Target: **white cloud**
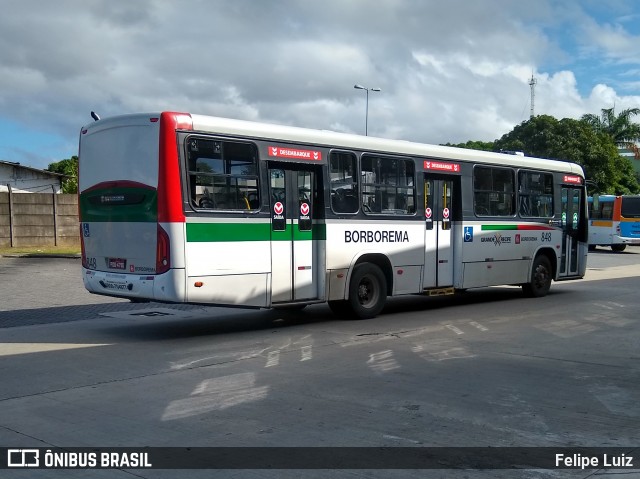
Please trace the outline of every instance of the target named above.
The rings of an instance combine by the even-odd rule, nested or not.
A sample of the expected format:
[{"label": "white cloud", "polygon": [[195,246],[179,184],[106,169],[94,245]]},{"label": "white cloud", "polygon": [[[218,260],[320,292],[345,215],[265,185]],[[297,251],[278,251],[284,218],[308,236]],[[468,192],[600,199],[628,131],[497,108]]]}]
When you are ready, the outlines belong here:
[{"label": "white cloud", "polygon": [[[78,127],[90,121],[89,111],[96,110],[103,115],[167,109],[359,133],[364,131],[365,92],[352,89],[355,83],[383,89],[369,96],[369,131],[372,135],[437,143],[497,139],[529,116],[529,77],[536,75],[536,113],[575,118],[616,104],[616,108],[640,106],[640,97],[621,93],[639,91],[632,71],[638,69],[637,37],[627,30],[630,12],[618,7],[613,18],[604,20],[592,17],[579,2],[488,0],[481,2],[423,0],[351,0],[257,2],[250,0],[164,2],[159,0],[118,1],[98,0],[90,2],[24,0],[7,5],[0,20],[0,119],[17,121],[36,129],[57,134],[75,149]],[[597,80],[585,85],[585,71],[596,68],[600,62],[628,64],[613,84],[610,71],[599,72]],[[581,52],[572,50],[577,41]]]},{"label": "white cloud", "polygon": [[588,41],[587,50],[596,53],[602,53],[604,57],[612,61],[620,63],[629,63],[636,64],[640,63],[640,53],[637,46],[640,42],[640,36],[631,34],[620,24],[599,24],[592,19],[588,19],[583,26],[583,30]]}]

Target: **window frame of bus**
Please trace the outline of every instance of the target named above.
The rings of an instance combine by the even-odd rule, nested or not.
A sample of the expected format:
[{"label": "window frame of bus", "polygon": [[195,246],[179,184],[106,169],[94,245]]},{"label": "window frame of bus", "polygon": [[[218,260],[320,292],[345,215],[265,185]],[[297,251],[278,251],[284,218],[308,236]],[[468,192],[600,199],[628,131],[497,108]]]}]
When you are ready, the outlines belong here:
[{"label": "window frame of bus", "polygon": [[[416,165],[415,159],[411,158],[370,153],[363,153],[360,158],[360,166],[359,170],[360,182],[360,197],[364,214],[370,216],[417,216]],[[383,174],[377,175],[373,168],[365,171],[364,164],[367,159],[377,160],[377,166],[381,169],[380,164],[387,166],[388,162],[395,161],[395,185],[384,180]],[[382,189],[387,190],[394,190],[394,201],[396,208],[383,210],[382,207]],[[378,199],[378,194],[380,194],[381,211],[375,211],[371,209],[370,204],[365,202],[365,195],[373,196],[374,201]],[[406,176],[406,168],[404,177],[399,175],[400,171],[399,168],[400,162],[410,165],[412,172],[411,176]],[[381,182],[365,182],[365,172],[369,172],[375,175],[381,177]],[[406,207],[402,209],[397,207],[397,199],[403,195],[402,189],[405,189],[404,196],[406,203]],[[411,179],[411,184],[404,185],[398,184],[401,177],[407,180]],[[366,191],[368,188],[373,188],[373,192]],[[410,199],[413,206],[412,212],[410,208]]]},{"label": "window frame of bus", "polygon": [[[347,214],[352,215],[356,214],[360,211],[359,174],[357,155],[353,151],[333,150],[329,156],[329,164],[330,202],[331,211],[337,215],[342,215]],[[340,167],[346,158],[350,156],[352,169],[352,181],[350,190],[355,194],[349,195],[346,193],[340,194],[341,189],[336,189],[334,194],[333,185],[334,181],[332,177],[333,173],[341,174],[344,180],[346,171],[343,167],[333,171],[333,160],[336,159],[340,162]],[[346,200],[347,196],[355,196],[355,211],[340,211],[335,207]],[[345,186],[345,190],[350,189]]]},{"label": "window frame of bus", "polygon": [[[523,218],[554,218],[554,178],[552,173],[538,170],[518,169],[517,181],[518,193],[517,197],[518,207],[518,215]],[[531,199],[538,197],[545,197],[550,199],[550,207],[547,215],[543,215],[523,214],[523,203],[522,201],[524,197]],[[540,175],[544,178],[542,188],[545,192],[540,192],[529,188],[532,181],[530,176],[536,174]],[[522,175],[527,175],[524,181],[522,181]],[[549,191],[545,190],[550,187]]]},{"label": "window frame of bus", "polygon": [[[218,137],[199,134],[193,134],[184,139],[189,204],[197,212],[249,213],[254,214],[259,212],[261,208],[260,178],[258,149],[255,143],[248,141],[236,141]],[[224,157],[231,154],[226,152],[230,145],[246,146],[251,152],[252,161],[245,161],[241,164],[233,164],[240,161],[237,157],[228,158]],[[198,140],[211,143],[212,155],[192,158],[192,140]],[[227,201],[231,196],[231,190],[234,189],[235,207],[226,205],[221,207],[216,199],[216,187],[225,187],[228,191],[224,194]],[[208,172],[197,171],[199,159],[207,159],[211,161],[219,162],[223,169],[222,173],[216,171]],[[233,169],[252,165],[254,174],[234,174]],[[205,188],[211,188],[211,192],[203,193],[198,200],[197,186]],[[198,184],[198,177],[212,178],[209,184]],[[254,184],[241,186],[238,181],[243,178],[247,183],[254,182]],[[224,185],[216,186],[216,181],[219,177],[223,179]],[[245,189],[245,194],[239,195],[240,190]],[[255,199],[248,199],[255,194]],[[216,153],[216,146],[220,148]],[[203,206],[208,203],[212,206]]]},{"label": "window frame of bus", "polygon": [[[516,183],[517,177],[513,168],[505,167],[499,167],[491,165],[474,165],[473,172],[473,188],[474,214],[478,217],[508,217],[512,218],[516,216]],[[495,181],[493,175],[498,172],[510,172],[512,191],[496,190],[494,186]],[[511,195],[511,208],[508,214],[501,214],[498,212],[492,212],[491,203],[504,204],[504,199],[507,195]],[[482,169],[489,170],[490,189],[482,189],[478,188],[477,173]],[[478,194],[488,195],[487,206],[484,208],[487,213],[479,213],[478,210],[479,205]],[[502,201],[492,200],[493,195],[502,195]]]}]

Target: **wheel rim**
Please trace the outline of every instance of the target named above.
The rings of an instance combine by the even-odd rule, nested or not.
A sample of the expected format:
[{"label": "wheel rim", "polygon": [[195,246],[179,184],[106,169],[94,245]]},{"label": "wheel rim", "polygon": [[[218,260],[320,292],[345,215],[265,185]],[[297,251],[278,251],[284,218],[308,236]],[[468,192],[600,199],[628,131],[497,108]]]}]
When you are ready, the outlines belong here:
[{"label": "wheel rim", "polygon": [[373,278],[369,276],[364,276],[361,280],[358,286],[358,300],[360,305],[366,308],[372,307],[377,301],[379,294],[379,289],[376,282]]}]

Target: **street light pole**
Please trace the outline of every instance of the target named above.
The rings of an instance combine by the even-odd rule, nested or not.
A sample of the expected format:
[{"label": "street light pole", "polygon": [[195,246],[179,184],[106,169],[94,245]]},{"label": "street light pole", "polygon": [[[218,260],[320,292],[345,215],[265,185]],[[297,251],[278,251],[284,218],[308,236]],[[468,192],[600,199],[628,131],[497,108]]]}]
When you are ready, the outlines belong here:
[{"label": "street light pole", "polygon": [[367,88],[359,84],[355,84],[357,85],[354,85],[354,89],[358,89],[365,90],[366,92],[366,104],[365,125],[365,136],[368,136],[368,115],[369,91],[381,92],[381,88]]}]

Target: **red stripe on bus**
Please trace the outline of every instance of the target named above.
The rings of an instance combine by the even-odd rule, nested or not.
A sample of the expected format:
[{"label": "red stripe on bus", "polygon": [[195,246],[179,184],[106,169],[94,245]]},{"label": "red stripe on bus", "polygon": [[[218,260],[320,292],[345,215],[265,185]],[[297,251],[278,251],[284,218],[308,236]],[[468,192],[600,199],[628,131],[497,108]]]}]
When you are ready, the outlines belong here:
[{"label": "red stripe on bus", "polygon": [[554,228],[549,226],[535,225],[518,225],[517,230],[554,230]]},{"label": "red stripe on bus", "polygon": [[191,115],[186,113],[172,112],[162,112],[160,118],[159,170],[158,189],[158,222],[186,222],[182,206],[181,183],[177,139],[177,130],[193,130],[193,121]]}]

